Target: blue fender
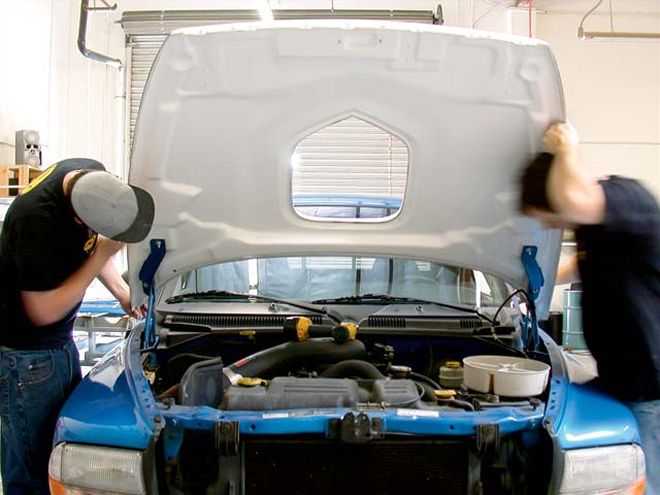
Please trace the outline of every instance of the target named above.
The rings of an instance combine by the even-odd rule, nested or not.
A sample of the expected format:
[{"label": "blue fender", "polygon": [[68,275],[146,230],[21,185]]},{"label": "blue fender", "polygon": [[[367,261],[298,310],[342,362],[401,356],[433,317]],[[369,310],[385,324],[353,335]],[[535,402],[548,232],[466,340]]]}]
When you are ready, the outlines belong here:
[{"label": "blue fender", "polygon": [[54,445],[63,442],[71,442],[129,448],[142,450],[146,449],[160,429],[161,419],[147,381],[142,372],[139,357],[140,334],[142,330],[141,324],[133,330],[128,338],[102,359],[89,373],[78,386],[65,404],[58,419],[54,439]]},{"label": "blue fender", "polygon": [[553,376],[550,385],[550,393],[544,421],[544,425],[558,447],[564,450],[621,444],[640,443],[639,431],[635,417],[629,408],[622,402],[602,391],[594,381],[583,384],[569,383],[567,365],[563,352],[544,332],[540,331],[540,335],[545,345],[552,363]]}]

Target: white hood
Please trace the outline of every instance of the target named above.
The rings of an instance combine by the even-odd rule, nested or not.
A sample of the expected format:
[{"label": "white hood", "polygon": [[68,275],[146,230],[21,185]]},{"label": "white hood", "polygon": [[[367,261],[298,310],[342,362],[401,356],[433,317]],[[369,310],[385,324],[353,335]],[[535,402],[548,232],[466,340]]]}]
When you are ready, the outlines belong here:
[{"label": "white hood", "polygon": [[[474,268],[497,275],[518,287],[527,288],[527,278],[520,260],[523,245],[538,245],[537,259],[546,279],[538,304],[539,317],[547,314],[560,247],[560,231],[542,230],[538,223],[517,214],[517,175],[533,154],[539,151],[542,134],[551,121],[564,120],[562,91],[556,64],[548,45],[538,40],[435,26],[364,21],[317,21],[213,26],[174,32],[166,41],[154,65],[143,96],[134,139],[129,182],[153,193],[157,214],[148,240],[129,249],[130,280],[135,302],[143,297],[137,273],[149,253],[149,239],[164,239],[168,250],[155,278],[157,285],[194,266],[253,257],[322,254],[364,254],[424,259]],[[291,155],[299,140],[316,130],[353,114],[401,137],[409,149],[409,174],[401,214],[389,222],[367,224],[310,221],[299,217],[291,206]]]}]

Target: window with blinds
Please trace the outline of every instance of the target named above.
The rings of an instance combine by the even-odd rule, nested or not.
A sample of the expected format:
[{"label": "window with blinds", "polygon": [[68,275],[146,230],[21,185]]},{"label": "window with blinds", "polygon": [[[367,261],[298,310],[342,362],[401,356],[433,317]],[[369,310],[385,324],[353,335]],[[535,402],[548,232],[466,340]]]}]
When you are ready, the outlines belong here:
[{"label": "window with blinds", "polygon": [[408,147],[399,137],[356,116],[351,116],[317,131],[302,139],[295,148],[291,160],[293,205],[298,214],[305,218],[330,218],[359,219],[391,217],[398,212],[405,192],[409,158]]}]

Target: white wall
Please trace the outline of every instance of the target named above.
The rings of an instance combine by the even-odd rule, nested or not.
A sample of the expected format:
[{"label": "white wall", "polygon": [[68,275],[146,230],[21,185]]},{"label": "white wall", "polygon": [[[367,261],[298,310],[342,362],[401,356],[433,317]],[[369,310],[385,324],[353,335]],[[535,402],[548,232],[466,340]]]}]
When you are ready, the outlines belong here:
[{"label": "white wall", "polygon": [[[582,17],[596,2],[578,0],[564,1],[554,0],[539,3],[550,7],[549,12],[537,14],[537,34],[552,46],[559,66],[563,83],[568,117],[580,133],[582,158],[600,174],[620,174],[639,178],[660,198],[660,41],[580,41],[576,34]],[[613,0],[613,18],[615,31],[660,32],[660,1]],[[585,28],[594,31],[610,31],[609,3],[604,1],[599,10],[585,21]]]},{"label": "white wall", "polygon": [[[0,0],[0,65],[2,72],[0,79],[0,164],[14,164],[14,134],[16,130],[27,128],[40,130],[45,165],[63,158],[81,156],[99,159],[112,169],[112,148],[114,128],[114,114],[111,108],[115,81],[113,70],[87,60],[81,56],[76,47],[79,2],[67,0]],[[108,14],[97,14],[92,17],[89,30],[90,44],[100,51],[112,49],[123,58],[123,40],[115,25],[111,23]]]},{"label": "white wall", "polygon": [[0,164],[14,163],[14,131],[23,128],[33,128],[42,129],[47,126],[49,81],[51,5],[35,2],[0,1]]},{"label": "white wall", "polygon": [[[76,46],[80,0],[0,0],[0,164],[14,164],[14,134],[16,130],[27,128],[40,130],[45,165],[67,157],[85,156],[100,160],[109,169],[120,175],[114,159],[115,119],[115,70],[102,64],[83,58]],[[88,30],[88,48],[115,58],[125,59],[123,31],[117,22],[123,10],[199,9],[244,9],[258,6],[259,0],[115,0],[119,8],[114,12],[90,12]],[[490,10],[477,24],[477,28],[513,32],[520,23],[521,34],[526,34],[526,23],[511,22],[513,14],[482,1],[453,0],[444,3],[446,24],[471,27],[471,20]],[[398,8],[435,10],[438,0],[379,1],[371,0],[271,0],[271,8],[294,8],[343,9],[356,8],[389,9]]]}]

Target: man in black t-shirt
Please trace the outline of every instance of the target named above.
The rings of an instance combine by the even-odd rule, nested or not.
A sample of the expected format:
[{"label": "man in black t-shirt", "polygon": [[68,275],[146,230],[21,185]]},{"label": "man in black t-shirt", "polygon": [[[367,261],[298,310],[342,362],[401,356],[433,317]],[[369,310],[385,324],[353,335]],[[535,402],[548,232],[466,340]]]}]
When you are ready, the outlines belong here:
[{"label": "man in black t-shirt", "polygon": [[55,424],[60,408],[81,376],[77,349],[72,340],[73,323],[86,289],[95,277],[99,278],[127,312],[136,317],[142,316],[142,308],[131,308],[129,288],[119,275],[110,258],[128,242],[138,242],[148,235],[153,219],[153,201],[146,191],[124,184],[106,172],[101,163],[88,159],[70,159],[57,163],[45,171],[16,197],[7,211],[0,239],[0,372],[1,462],[4,493],[48,493],[47,468]]},{"label": "man in black t-shirt", "polygon": [[574,228],[577,241],[577,253],[560,267],[556,283],[568,283],[579,279],[582,283],[583,332],[588,347],[597,363],[600,382],[609,393],[628,403],[638,420],[647,469],[646,495],[660,495],[660,210],[654,197],[636,181],[620,177],[598,180],[579,162],[576,133],[569,124],[551,125],[542,141],[548,153],[542,153],[526,168],[521,178],[521,208],[524,213],[540,220],[549,228]]}]

